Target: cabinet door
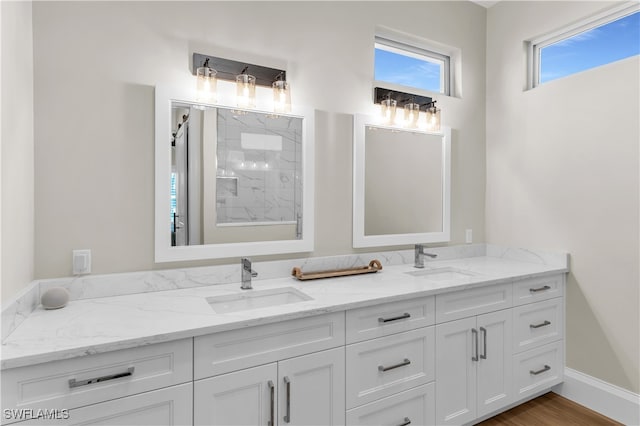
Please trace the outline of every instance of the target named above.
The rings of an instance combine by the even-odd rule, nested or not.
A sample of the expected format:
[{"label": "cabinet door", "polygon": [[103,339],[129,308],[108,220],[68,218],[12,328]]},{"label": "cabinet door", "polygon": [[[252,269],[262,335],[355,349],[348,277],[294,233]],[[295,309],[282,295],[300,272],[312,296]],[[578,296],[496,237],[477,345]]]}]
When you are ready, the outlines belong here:
[{"label": "cabinet door", "polygon": [[277,363],[273,363],[201,380],[194,381],[194,425],[214,425],[223,426],[239,425],[268,426],[273,414],[273,420],[277,419],[277,405],[275,401],[277,394],[276,384],[277,374]]},{"label": "cabinet door", "polygon": [[477,317],[477,328],[479,332],[479,360],[477,364],[477,418],[506,406],[513,401],[512,378],[512,310],[504,310],[482,315]]},{"label": "cabinet door", "polygon": [[437,325],[436,334],[436,424],[440,425],[459,424],[470,422],[476,418],[476,362],[471,359],[477,355],[478,334],[471,332],[476,329],[476,318],[472,317]]},{"label": "cabinet door", "polygon": [[279,410],[278,425],[345,425],[345,353],[343,347],[285,360],[278,363],[278,400]]}]

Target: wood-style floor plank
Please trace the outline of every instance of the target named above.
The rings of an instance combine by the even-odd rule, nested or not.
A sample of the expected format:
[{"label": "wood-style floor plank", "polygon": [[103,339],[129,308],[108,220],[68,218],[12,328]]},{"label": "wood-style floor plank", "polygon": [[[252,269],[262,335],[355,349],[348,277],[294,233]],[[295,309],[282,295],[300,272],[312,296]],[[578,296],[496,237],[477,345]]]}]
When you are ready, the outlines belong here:
[{"label": "wood-style floor plank", "polygon": [[587,425],[592,426],[607,426],[622,425],[622,424],[556,394],[552,392],[550,392],[539,397],[480,423],[481,426],[561,426],[583,426]]}]

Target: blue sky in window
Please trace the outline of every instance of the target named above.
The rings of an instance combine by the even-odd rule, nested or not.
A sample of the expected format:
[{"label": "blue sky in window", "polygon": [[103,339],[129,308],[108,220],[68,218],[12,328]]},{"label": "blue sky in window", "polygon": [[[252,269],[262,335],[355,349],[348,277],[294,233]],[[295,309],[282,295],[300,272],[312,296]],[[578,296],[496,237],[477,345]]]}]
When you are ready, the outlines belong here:
[{"label": "blue sky in window", "polygon": [[640,54],[640,11],[604,25],[576,35],[541,49],[540,64],[540,84],[549,81],[602,65]]},{"label": "blue sky in window", "polygon": [[411,87],[438,92],[441,91],[440,84],[440,80],[441,65],[431,62],[375,48],[374,76],[375,80],[388,82]]}]

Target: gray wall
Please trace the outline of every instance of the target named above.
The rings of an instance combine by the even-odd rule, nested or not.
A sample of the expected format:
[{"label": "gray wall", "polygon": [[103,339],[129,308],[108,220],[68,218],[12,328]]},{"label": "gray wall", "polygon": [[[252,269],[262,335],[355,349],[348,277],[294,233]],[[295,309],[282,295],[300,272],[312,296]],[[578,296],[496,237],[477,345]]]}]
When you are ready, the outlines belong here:
[{"label": "gray wall", "polygon": [[32,9],[31,2],[10,2],[4,1],[0,3],[1,50],[2,54],[1,75],[2,100],[1,111],[1,189],[0,229],[2,233],[0,238],[2,299],[5,300],[16,293],[33,279],[34,259],[34,119]]},{"label": "gray wall", "polygon": [[529,247],[566,249],[572,257],[567,292],[567,366],[637,393],[640,387],[639,248],[639,147],[640,61],[638,56],[550,82],[529,91],[524,91],[525,65],[523,41],[560,28],[612,4],[590,2],[501,2],[488,11],[487,100],[487,240],[493,243]]},{"label": "gray wall", "polygon": [[[465,228],[473,228],[476,241],[484,241],[485,143],[485,9],[469,2],[38,2],[33,5],[35,80],[35,233],[36,237],[35,274],[37,278],[69,276],[72,249],[92,248],[94,274],[171,267],[175,264],[153,264],[153,202],[154,86],[158,84],[195,84],[189,65],[192,51],[287,69],[292,88],[292,102],[316,108],[316,236],[315,255],[351,253],[352,113],[370,111],[375,25],[381,25],[462,49],[462,98],[439,97],[444,124],[453,127],[452,243],[463,243]],[[213,264],[209,261],[182,265]]]}]

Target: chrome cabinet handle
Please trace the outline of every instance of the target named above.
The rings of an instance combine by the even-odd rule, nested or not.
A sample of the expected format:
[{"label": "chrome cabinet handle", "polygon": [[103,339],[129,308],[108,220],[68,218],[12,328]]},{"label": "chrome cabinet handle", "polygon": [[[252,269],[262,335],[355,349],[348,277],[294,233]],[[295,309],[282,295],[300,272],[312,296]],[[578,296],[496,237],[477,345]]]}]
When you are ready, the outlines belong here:
[{"label": "chrome cabinet handle", "polygon": [[545,366],[541,369],[536,371],[532,370],[530,370],[530,374],[533,375],[538,375],[547,371],[551,369],[551,367],[547,365],[543,365]]},{"label": "chrome cabinet handle", "polygon": [[411,424],[411,420],[407,417],[405,417],[403,421],[404,422],[398,425],[399,426],[407,426]]},{"label": "chrome cabinet handle", "polygon": [[473,361],[477,361],[479,360],[478,355],[478,331],[474,328],[472,328],[472,346],[475,342],[475,352],[474,350],[475,355],[470,359]]},{"label": "chrome cabinet handle", "polygon": [[291,399],[291,384],[290,380],[286,375],[284,378],[284,382],[286,386],[286,413],[283,419],[285,423],[290,423],[291,419],[290,407]]},{"label": "chrome cabinet handle", "polygon": [[483,353],[484,354],[480,355],[480,359],[487,359],[487,331],[484,327],[480,327],[479,329],[482,334],[483,332]]},{"label": "chrome cabinet handle", "polygon": [[530,328],[534,329],[550,325],[552,323],[547,320],[545,320],[545,321],[539,324],[530,324]]},{"label": "chrome cabinet handle", "polygon": [[410,318],[412,316],[408,313],[403,313],[403,315],[395,317],[389,318],[378,317],[378,322],[383,323],[395,321],[399,320],[404,319]]},{"label": "chrome cabinet handle", "polygon": [[528,290],[532,293],[539,292],[539,291],[543,291],[551,289],[551,287],[547,285],[544,286],[539,288],[531,288]]},{"label": "chrome cabinet handle", "polygon": [[75,379],[69,379],[68,384],[69,382],[69,388],[74,388],[87,385],[94,383],[97,383],[111,380],[124,377],[131,376],[134,371],[134,367],[129,367],[126,372],[118,373],[112,375],[108,375],[90,379],[78,381]]},{"label": "chrome cabinet handle", "polygon": [[383,365],[378,365],[378,370],[381,372],[385,372],[394,369],[411,364],[411,362],[409,359],[405,358],[401,363],[393,365],[388,367],[384,367]]},{"label": "chrome cabinet handle", "polygon": [[268,422],[268,426],[275,426],[274,422],[275,410],[275,387],[273,381],[269,380],[267,384],[270,390],[270,417]]}]

